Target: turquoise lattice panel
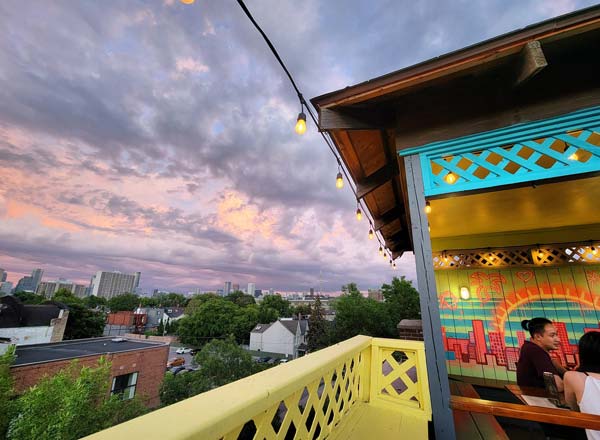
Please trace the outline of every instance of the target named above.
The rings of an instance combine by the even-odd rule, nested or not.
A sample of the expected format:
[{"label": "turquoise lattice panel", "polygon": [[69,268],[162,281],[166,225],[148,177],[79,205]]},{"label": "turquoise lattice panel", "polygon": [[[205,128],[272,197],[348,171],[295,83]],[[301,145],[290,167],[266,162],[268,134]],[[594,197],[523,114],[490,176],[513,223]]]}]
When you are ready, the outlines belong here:
[{"label": "turquoise lattice panel", "polygon": [[419,154],[421,162],[426,197],[430,196],[481,189],[600,171],[600,107],[594,107],[547,120],[515,125],[501,129],[442,142],[438,142],[402,151],[401,155]]}]

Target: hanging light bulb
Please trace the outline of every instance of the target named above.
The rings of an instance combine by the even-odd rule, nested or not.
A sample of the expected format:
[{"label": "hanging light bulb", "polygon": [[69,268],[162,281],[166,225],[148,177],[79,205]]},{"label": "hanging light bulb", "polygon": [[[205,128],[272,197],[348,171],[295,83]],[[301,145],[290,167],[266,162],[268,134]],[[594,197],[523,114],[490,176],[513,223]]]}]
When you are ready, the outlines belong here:
[{"label": "hanging light bulb", "polygon": [[431,206],[429,201],[426,201],[425,209],[424,210],[426,214],[430,214],[432,210]]},{"label": "hanging light bulb", "polygon": [[360,221],[362,218],[362,212],[360,208],[360,206],[358,206],[356,211],[356,215],[357,221]]},{"label": "hanging light bulb", "polygon": [[391,259],[389,260],[390,266],[393,266],[393,260]]},{"label": "hanging light bulb", "polygon": [[336,179],[336,188],[340,189],[343,188],[344,185],[342,173],[340,172],[338,172]]},{"label": "hanging light bulb", "polygon": [[597,255],[598,251],[596,247],[592,246],[591,247],[591,251],[593,255]]},{"label": "hanging light bulb", "polygon": [[575,152],[571,154],[568,158],[569,160],[573,161],[577,161],[579,160],[579,156],[578,156],[577,152]]},{"label": "hanging light bulb", "polygon": [[374,239],[374,233],[372,229],[369,229],[369,231],[368,235],[369,239],[372,239],[370,240]]},{"label": "hanging light bulb", "polygon": [[428,232],[432,231],[431,230],[430,224],[428,222]]},{"label": "hanging light bulb", "polygon": [[396,269],[396,264],[394,261],[393,266],[393,268]]},{"label": "hanging light bulb", "polygon": [[443,255],[444,262],[448,262],[448,256],[444,250]]},{"label": "hanging light bulb", "polygon": [[381,245],[379,248],[379,254],[382,255],[383,255],[383,249]]},{"label": "hanging light bulb", "polygon": [[183,3],[189,5],[194,3],[195,0],[180,0],[182,4]]},{"label": "hanging light bulb", "polygon": [[295,126],[295,130],[297,134],[301,135],[305,133],[306,129],[306,116],[304,112],[300,112],[298,116],[296,125]]},{"label": "hanging light bulb", "polygon": [[538,246],[537,252],[538,254],[538,258],[542,258],[544,254],[542,249]]},{"label": "hanging light bulb", "polygon": [[445,182],[449,184],[453,184],[457,181],[457,177],[453,172],[449,172],[444,178]]}]

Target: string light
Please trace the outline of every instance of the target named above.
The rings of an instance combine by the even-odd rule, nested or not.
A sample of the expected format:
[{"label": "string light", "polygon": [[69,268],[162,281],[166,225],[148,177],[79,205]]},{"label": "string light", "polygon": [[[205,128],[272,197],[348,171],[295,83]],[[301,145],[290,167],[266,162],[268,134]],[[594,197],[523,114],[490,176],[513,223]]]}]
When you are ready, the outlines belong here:
[{"label": "string light", "polygon": [[568,158],[569,160],[573,161],[577,161],[579,160],[579,156],[578,156],[577,152],[575,152],[571,154]]},{"label": "string light", "polygon": [[431,232],[431,228],[429,222],[428,225],[428,232]]},{"label": "string light", "polygon": [[598,251],[596,247],[592,245],[591,248],[592,255],[595,255],[593,256],[597,255]]},{"label": "string light", "polygon": [[343,178],[341,171],[340,170],[337,174],[336,181],[336,188],[338,189],[342,189],[344,185]]},{"label": "string light", "polygon": [[193,4],[195,0],[180,0],[182,4],[183,3],[187,5]]},{"label": "string light", "polygon": [[369,239],[373,240],[374,238],[374,233],[372,229],[370,227],[368,235]]},{"label": "string light", "polygon": [[446,252],[447,251],[443,251],[442,255],[444,260],[444,262],[448,262],[448,256]]},{"label": "string light", "polygon": [[395,261],[393,264],[393,268],[396,269],[396,266],[397,268]]},{"label": "string light", "polygon": [[383,249],[381,245],[380,244],[379,250],[379,254],[382,255],[383,255]]},{"label": "string light", "polygon": [[444,178],[445,182],[449,184],[453,184],[457,181],[457,177],[453,172],[449,172]]},{"label": "string light", "polygon": [[538,244],[537,252],[538,254],[538,258],[542,258],[544,254],[542,249],[541,249]]},{"label": "string light", "polygon": [[426,201],[425,209],[424,210],[426,214],[430,214],[432,210],[431,206],[429,201]]},{"label": "string light", "polygon": [[468,300],[470,297],[470,291],[468,287],[464,286],[460,287],[460,295],[461,299],[466,300]]},{"label": "string light", "polygon": [[362,212],[358,203],[357,206],[356,215],[357,221],[361,221],[362,217]]},{"label": "string light", "polygon": [[295,132],[300,135],[304,134],[306,131],[306,117],[305,113],[302,111],[298,114],[297,121],[295,127]]}]

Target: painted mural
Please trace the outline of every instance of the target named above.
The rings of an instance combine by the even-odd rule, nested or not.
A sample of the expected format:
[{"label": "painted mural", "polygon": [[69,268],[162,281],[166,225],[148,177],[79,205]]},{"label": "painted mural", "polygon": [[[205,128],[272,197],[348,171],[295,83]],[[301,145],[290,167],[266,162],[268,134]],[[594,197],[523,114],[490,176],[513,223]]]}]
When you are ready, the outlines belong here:
[{"label": "painted mural", "polygon": [[[600,265],[581,265],[541,268],[518,268],[459,270],[440,270],[435,273],[439,300],[443,338],[449,374],[516,381],[516,365],[520,347],[529,336],[520,326],[521,320],[535,317],[546,317],[554,322],[558,330],[561,341],[560,349],[553,352],[552,356],[566,366],[574,366],[578,363],[577,346],[578,340],[586,331],[600,330]],[[469,299],[461,299],[460,287],[468,287],[470,295]]]}]

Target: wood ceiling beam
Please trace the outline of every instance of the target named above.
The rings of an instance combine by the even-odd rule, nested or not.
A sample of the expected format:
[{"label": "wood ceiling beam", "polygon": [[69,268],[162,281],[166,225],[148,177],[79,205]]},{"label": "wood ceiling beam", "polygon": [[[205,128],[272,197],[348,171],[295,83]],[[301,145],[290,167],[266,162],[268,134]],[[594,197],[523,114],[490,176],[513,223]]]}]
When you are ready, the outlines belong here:
[{"label": "wood ceiling beam", "polygon": [[383,227],[388,224],[398,219],[402,214],[401,210],[396,206],[382,215],[378,217],[374,217],[373,222],[374,220],[374,231],[379,231]]},{"label": "wood ceiling beam", "polygon": [[369,176],[361,180],[357,181],[356,187],[357,193],[357,198],[361,199],[382,185],[387,182],[393,177],[393,173],[392,168],[388,165],[381,168],[377,171]]},{"label": "wood ceiling beam", "polygon": [[398,258],[401,258],[404,253],[404,250],[400,251],[398,251],[392,252],[392,259],[394,260]]},{"label": "wood ceiling beam", "polygon": [[321,108],[319,112],[319,127],[320,131],[337,130],[354,130],[377,129],[382,127],[384,119],[376,112],[372,111],[368,113],[363,111],[355,110],[336,110]]},{"label": "wood ceiling beam", "polygon": [[534,40],[527,43],[522,49],[519,54],[519,60],[516,75],[515,87],[519,87],[527,82],[544,68],[548,65],[547,61],[539,41]]}]

